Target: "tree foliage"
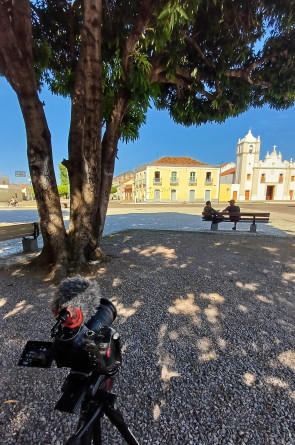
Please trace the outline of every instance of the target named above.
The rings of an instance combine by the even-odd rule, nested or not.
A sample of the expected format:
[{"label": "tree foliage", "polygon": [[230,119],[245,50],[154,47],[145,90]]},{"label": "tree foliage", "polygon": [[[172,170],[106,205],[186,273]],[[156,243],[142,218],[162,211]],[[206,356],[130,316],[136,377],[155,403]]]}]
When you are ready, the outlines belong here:
[{"label": "tree foliage", "polygon": [[60,182],[61,186],[69,186],[69,181],[67,168],[61,163],[58,164],[59,170]]},{"label": "tree foliage", "polygon": [[[287,108],[293,104],[295,88],[294,77],[294,24],[295,6],[294,1],[213,0],[209,1],[191,0],[185,1],[173,0],[169,1],[133,2],[103,2],[102,58],[103,66],[103,123],[110,117],[115,94],[123,86],[129,94],[128,111],[124,117],[121,128],[121,137],[127,141],[137,138],[140,125],[146,122],[146,112],[152,103],[159,109],[167,109],[175,122],[187,125],[199,125],[208,121],[223,122],[228,116],[236,116],[251,106],[260,106],[267,104],[275,108]],[[79,53],[79,32],[82,22],[81,3],[62,0],[37,0],[34,27],[38,53],[47,57],[46,64],[39,64],[39,76],[57,94],[70,95]],[[127,59],[124,44],[134,30],[133,26],[143,3],[149,3],[154,11],[145,27],[135,37],[137,41],[132,55]]]},{"label": "tree foliage", "polygon": [[58,192],[59,196],[66,197],[64,198],[68,198],[69,194],[69,186],[67,185],[58,185]]}]

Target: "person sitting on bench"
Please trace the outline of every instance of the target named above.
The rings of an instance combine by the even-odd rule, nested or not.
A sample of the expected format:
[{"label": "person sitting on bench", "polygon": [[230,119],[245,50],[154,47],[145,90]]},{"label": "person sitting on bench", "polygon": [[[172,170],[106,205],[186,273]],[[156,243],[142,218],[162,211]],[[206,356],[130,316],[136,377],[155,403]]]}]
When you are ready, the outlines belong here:
[{"label": "person sitting on bench", "polygon": [[203,212],[205,213],[209,213],[212,215],[204,215],[204,219],[210,221],[211,221],[215,224],[221,222],[223,218],[223,216],[218,214],[219,212],[219,210],[215,210],[211,205],[211,201],[206,201],[206,205],[204,208]]},{"label": "person sitting on bench", "polygon": [[[235,200],[233,199],[232,198],[229,202],[230,206],[226,207],[223,211],[223,212],[232,213],[240,213],[240,207],[235,205]],[[238,216],[230,215],[230,220],[234,223],[234,227],[233,225],[232,230],[236,230],[236,226],[238,221],[239,221],[239,217]]]}]

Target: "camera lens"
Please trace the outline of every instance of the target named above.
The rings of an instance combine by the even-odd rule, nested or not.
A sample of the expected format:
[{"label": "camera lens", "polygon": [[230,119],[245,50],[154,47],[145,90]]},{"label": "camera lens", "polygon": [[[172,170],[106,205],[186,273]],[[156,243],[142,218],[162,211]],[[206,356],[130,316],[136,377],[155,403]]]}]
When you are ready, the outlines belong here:
[{"label": "camera lens", "polygon": [[87,328],[93,331],[98,331],[101,327],[106,326],[111,326],[112,322],[116,319],[117,313],[115,306],[108,300],[104,298],[103,297],[100,301],[100,305],[97,310],[96,312],[86,324]]}]

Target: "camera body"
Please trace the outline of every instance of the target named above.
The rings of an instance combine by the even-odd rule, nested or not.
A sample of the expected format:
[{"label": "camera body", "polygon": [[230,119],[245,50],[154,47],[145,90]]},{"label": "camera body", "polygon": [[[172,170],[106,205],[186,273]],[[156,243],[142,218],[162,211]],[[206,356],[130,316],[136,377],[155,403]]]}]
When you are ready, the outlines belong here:
[{"label": "camera body", "polygon": [[[122,362],[120,340],[119,333],[110,326],[117,316],[116,308],[109,300],[101,298],[95,314],[83,325],[83,298],[77,301],[72,297],[76,290],[81,291],[85,298],[85,290],[90,286],[85,280],[79,279],[72,282],[67,280],[62,290],[62,294],[54,303],[52,309],[56,318],[56,322],[51,331],[52,342],[28,341],[18,362],[18,366],[49,368],[55,359],[57,367],[71,368],[69,374],[66,378],[62,387],[62,395],[54,408],[60,411],[70,413],[77,413],[83,403],[84,408],[88,405],[89,397],[97,398],[101,391],[110,393],[115,375]],[[96,287],[93,292],[88,294],[88,301],[84,306],[87,314],[87,307],[95,301]],[[64,299],[63,292],[68,293]]]},{"label": "camera body", "polygon": [[18,364],[22,366],[35,367],[50,367],[53,360],[55,360],[57,367],[68,367],[74,372],[89,374],[94,371],[102,375],[111,376],[116,373],[121,364],[121,353],[120,338],[118,333],[111,326],[117,314],[115,307],[109,300],[102,298],[96,312],[86,324],[82,324],[74,325],[74,328],[67,322],[70,317],[71,309],[64,308],[57,316],[57,321],[51,331],[51,335],[53,339],[53,343],[45,342],[31,341],[27,343],[20,360]]},{"label": "camera body", "polygon": [[65,321],[69,313],[66,308],[60,313],[55,326],[52,330],[54,358],[58,367],[68,367],[77,372],[90,372],[95,370],[104,375],[112,375],[116,373],[121,363],[121,352],[119,335],[115,330],[110,327],[117,314],[115,306],[109,300],[102,298],[96,312],[85,325],[81,324],[72,329]]},{"label": "camera body", "polygon": [[101,374],[108,375],[112,375],[116,373],[121,363],[121,352],[119,335],[115,330],[108,326],[104,326],[95,331],[89,329],[84,325],[76,332],[65,332],[68,328],[61,328],[60,332],[54,337],[53,344],[53,355],[58,367],[68,367],[77,372],[83,372],[87,373],[96,370]]}]

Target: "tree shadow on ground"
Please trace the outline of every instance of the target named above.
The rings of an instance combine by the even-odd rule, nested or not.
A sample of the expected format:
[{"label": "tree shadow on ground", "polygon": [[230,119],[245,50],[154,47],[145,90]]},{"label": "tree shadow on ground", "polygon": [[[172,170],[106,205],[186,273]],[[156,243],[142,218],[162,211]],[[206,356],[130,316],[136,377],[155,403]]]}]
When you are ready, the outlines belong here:
[{"label": "tree shadow on ground", "polygon": [[[294,415],[295,392],[294,377],[295,368],[294,321],[295,270],[294,261],[295,240],[282,238],[216,235],[162,231],[127,231],[104,238],[102,247],[112,258],[111,262],[100,267],[97,277],[103,296],[109,298],[116,304],[119,315],[114,325],[121,334],[123,347],[123,364],[117,379],[118,405],[141,444],[185,444],[293,444],[295,440]],[[15,367],[22,348],[28,339],[47,340],[53,320],[48,310],[49,284],[39,283],[33,296],[32,291],[35,282],[26,277],[8,275],[3,278],[1,285],[3,298],[1,340],[4,347],[4,400],[13,399],[20,401],[1,405],[6,425],[5,438],[7,442],[13,437],[15,444],[28,444],[33,430],[37,444],[62,443],[74,431],[75,417],[53,411],[66,370],[51,369],[47,370],[25,369]],[[105,422],[105,444],[119,444],[124,443],[116,432]],[[5,376],[6,368],[14,368],[8,372]]]}]

